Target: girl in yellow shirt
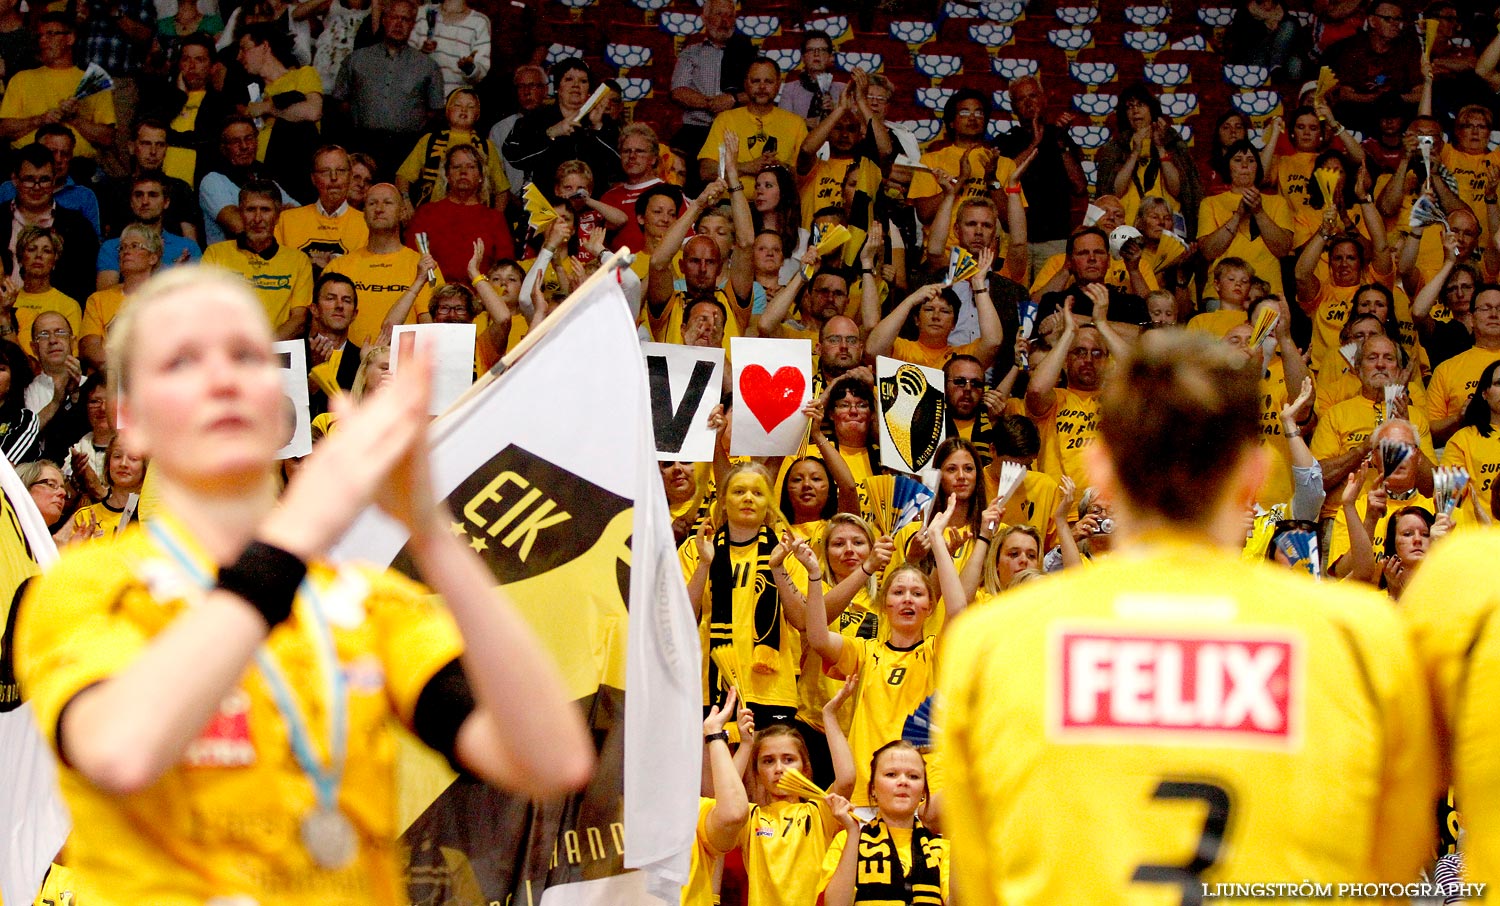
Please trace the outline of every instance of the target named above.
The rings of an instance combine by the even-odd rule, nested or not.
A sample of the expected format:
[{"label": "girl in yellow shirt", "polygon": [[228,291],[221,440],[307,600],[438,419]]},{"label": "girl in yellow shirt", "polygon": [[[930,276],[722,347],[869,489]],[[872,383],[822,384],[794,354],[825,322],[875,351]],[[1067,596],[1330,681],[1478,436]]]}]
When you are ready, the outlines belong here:
[{"label": "girl in yellow shirt", "polygon": [[[830,840],[839,828],[831,804],[847,802],[840,793],[847,793],[853,782],[852,766],[846,756],[834,760],[842,768],[826,800],[814,801],[781,792],[777,784],[789,768],[808,775],[812,765],[803,735],[790,726],[775,725],[754,734],[753,742],[742,746],[753,804],[738,840],[748,880],[748,906],[815,906],[821,865]],[[846,754],[848,749],[832,715],[852,693],[856,682],[850,681],[825,706],[829,726],[838,737],[836,745]]]},{"label": "girl in yellow shirt", "polygon": [[[825,906],[851,906],[856,903],[943,905],[949,901],[949,860],[946,840],[924,827],[918,816],[928,793],[926,764],[918,749],[903,740],[892,741],[875,752],[870,765],[869,798],[876,804],[876,818],[863,825],[846,802],[834,811],[843,830],[831,845],[824,859],[823,893]],[[848,846],[849,838],[858,836],[858,846]]]},{"label": "girl in yellow shirt", "polygon": [[[923,626],[939,597],[931,577],[913,565],[906,564],[889,570],[879,593],[883,623],[890,627],[889,636],[882,639],[849,638],[830,631],[824,620],[807,620],[804,637],[831,674],[840,677],[860,676],[859,698],[848,734],[857,775],[853,794],[859,805],[869,801],[866,768],[875,749],[900,736],[905,718],[933,691],[937,637],[926,633]],[[966,600],[955,564],[942,540],[943,532],[957,508],[957,498],[951,496],[946,510],[933,516],[927,529],[933,549],[937,580],[951,617],[956,617],[965,608]],[[790,550],[808,572],[807,612],[816,614],[824,610],[821,567],[809,544],[796,540]],[[786,601],[790,610],[796,608],[796,601]]]},{"label": "girl in yellow shirt", "polygon": [[106,454],[107,474],[110,490],[104,500],[79,509],[74,516],[76,538],[113,536],[119,531],[130,497],[140,493],[147,464],[143,457],[126,449],[117,435],[110,443]]}]

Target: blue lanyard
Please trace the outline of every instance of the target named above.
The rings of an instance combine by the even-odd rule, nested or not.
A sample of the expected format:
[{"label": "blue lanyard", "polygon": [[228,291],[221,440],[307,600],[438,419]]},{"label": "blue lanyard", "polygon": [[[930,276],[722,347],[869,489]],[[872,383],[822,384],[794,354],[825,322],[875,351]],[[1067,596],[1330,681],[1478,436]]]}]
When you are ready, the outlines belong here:
[{"label": "blue lanyard", "polygon": [[[304,579],[298,591],[309,605],[300,612],[310,616],[323,671],[328,680],[331,735],[327,768],[320,764],[312,747],[310,725],[292,697],[289,684],[264,646],[256,651],[256,663],[268,685],[275,705],[286,723],[290,742],[296,761],[313,784],[319,805],[325,809],[334,808],[346,758],[348,729],[347,680],[339,666],[333,636],[316,591],[310,579]],[[159,519],[146,524],[147,531],[194,583],[206,591],[214,585],[212,578],[198,566]]]}]

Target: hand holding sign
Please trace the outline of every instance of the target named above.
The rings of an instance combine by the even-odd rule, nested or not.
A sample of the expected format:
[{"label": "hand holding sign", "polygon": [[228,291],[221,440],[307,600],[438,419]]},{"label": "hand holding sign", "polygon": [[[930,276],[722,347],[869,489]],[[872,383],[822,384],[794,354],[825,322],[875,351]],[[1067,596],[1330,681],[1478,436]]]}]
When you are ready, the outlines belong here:
[{"label": "hand holding sign", "polygon": [[734,337],[731,341],[731,356],[734,366],[734,388],[737,413],[731,431],[731,454],[736,455],[763,456],[795,455],[804,436],[807,421],[798,415],[811,397],[811,341]]}]

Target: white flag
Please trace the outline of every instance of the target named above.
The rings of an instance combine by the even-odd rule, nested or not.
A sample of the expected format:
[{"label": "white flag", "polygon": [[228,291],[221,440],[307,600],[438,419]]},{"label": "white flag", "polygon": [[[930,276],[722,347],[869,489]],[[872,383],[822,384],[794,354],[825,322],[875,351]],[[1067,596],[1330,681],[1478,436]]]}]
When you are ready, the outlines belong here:
[{"label": "white flag", "polygon": [[[19,701],[10,677],[10,631],[0,638],[0,775],[6,778],[0,782],[0,903],[27,905],[34,901],[48,866],[65,840],[70,828],[69,816],[59,794],[53,756],[38,731],[29,706]],[[32,575],[56,561],[58,554],[45,522],[24,485],[9,464],[0,457],[0,509],[0,628],[8,629],[13,624],[18,585]]]},{"label": "white flag", "polygon": [[[701,770],[701,658],[697,627],[683,582],[656,459],[646,369],[626,303],[612,275],[601,271],[545,322],[547,332],[511,368],[433,423],[434,489],[451,507],[454,533],[465,536],[548,648],[602,743],[595,781],[560,808],[457,781],[425,804],[406,836],[413,853],[412,878],[445,890],[423,889],[423,901],[442,901],[462,882],[477,882],[485,900],[558,904],[655,902],[646,891],[674,904],[689,873]],[[407,567],[404,530],[375,511],[361,517],[335,550],[335,556]],[[506,843],[519,860],[500,866],[475,829],[527,826],[527,844]],[[624,858],[607,842],[623,817]],[[470,864],[455,869],[453,860],[467,856]]]}]

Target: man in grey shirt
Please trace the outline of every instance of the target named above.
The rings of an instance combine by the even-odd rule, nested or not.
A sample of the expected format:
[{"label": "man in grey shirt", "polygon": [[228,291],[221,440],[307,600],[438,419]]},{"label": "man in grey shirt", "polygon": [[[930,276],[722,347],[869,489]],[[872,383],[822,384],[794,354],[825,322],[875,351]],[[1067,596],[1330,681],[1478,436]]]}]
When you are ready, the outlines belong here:
[{"label": "man in grey shirt", "polygon": [[705,0],[702,16],[704,31],[703,40],[683,49],[678,56],[672,79],[671,98],[684,109],[683,124],[672,140],[672,146],[682,152],[686,160],[694,160],[708,135],[714,116],[738,104],[736,95],[743,90],[744,74],[755,55],[755,50],[748,37],[736,31],[736,0]]},{"label": "man in grey shirt", "polygon": [[371,152],[381,169],[379,179],[390,179],[430,122],[445,106],[442,74],[432,58],[407,44],[416,21],[417,9],[414,0],[391,0],[382,16],[382,42],[356,50],[343,62],[331,95],[349,106],[355,132],[353,145]]}]

